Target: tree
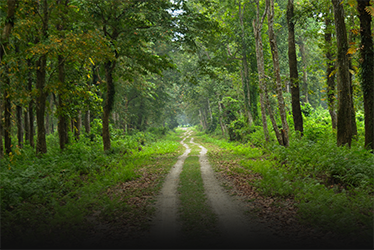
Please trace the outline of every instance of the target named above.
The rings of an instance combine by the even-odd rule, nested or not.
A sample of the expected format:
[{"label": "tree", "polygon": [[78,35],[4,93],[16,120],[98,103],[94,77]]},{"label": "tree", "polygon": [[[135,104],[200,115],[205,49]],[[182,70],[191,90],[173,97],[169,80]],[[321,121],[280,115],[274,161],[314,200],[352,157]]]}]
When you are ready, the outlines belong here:
[{"label": "tree", "polygon": [[[10,84],[10,80],[7,75],[7,67],[5,64],[3,67],[2,77],[5,84],[4,88],[3,97],[5,117],[5,127],[4,131],[5,147],[6,152],[8,155],[11,151],[11,135],[10,126],[11,106],[9,94],[7,90]],[[14,25],[15,13],[17,6],[17,0],[7,0],[7,15],[4,27],[1,36],[0,60],[0,64],[3,64],[3,58],[6,53],[6,48],[8,47],[9,39],[12,29]],[[0,151],[1,157],[3,156],[2,137],[2,132],[0,132],[0,139],[1,144]],[[1,119],[1,114],[0,117]]]},{"label": "tree", "polygon": [[[263,47],[262,36],[261,32],[263,23],[266,16],[267,9],[266,7],[260,21],[260,10],[259,1],[257,0],[256,3],[256,16],[252,23],[255,37],[256,45],[256,54],[258,74],[259,79],[260,93],[260,102],[261,108],[262,122],[265,139],[267,142],[270,140],[269,135],[266,117],[266,102],[265,95],[268,95],[266,87],[265,72],[264,64]],[[277,138],[279,139],[281,138],[277,127],[275,125]],[[272,121],[274,120],[274,124],[276,125],[275,121],[273,118]],[[273,112],[270,109],[269,112]]]},{"label": "tree", "polygon": [[[123,77],[131,80],[135,72],[145,75],[152,73],[161,74],[162,70],[173,66],[166,55],[157,54],[152,48],[152,44],[163,42],[172,42],[172,37],[175,35],[171,27],[176,27],[177,31],[181,33],[189,33],[189,27],[186,27],[182,21],[177,22],[176,17],[172,16],[168,9],[178,8],[183,9],[183,3],[175,5],[169,1],[159,0],[150,0],[140,1],[136,0],[126,1],[121,0],[105,1],[94,0],[87,3],[90,16],[93,15],[96,23],[101,29],[105,38],[109,41],[113,56],[104,63],[106,83],[106,92],[103,110],[103,138],[104,150],[108,150],[111,148],[109,131],[109,120],[110,114],[113,108],[115,92],[114,76],[120,59],[123,64],[121,68],[125,68],[129,71],[123,73]],[[188,12],[178,15],[179,21],[186,15],[190,18],[187,14],[192,14],[187,11],[184,12]],[[185,35],[184,39],[188,39],[192,33]]]},{"label": "tree", "polygon": [[[45,117],[46,99],[49,94],[45,87],[46,79],[47,53],[43,53],[37,60],[35,65],[36,69],[36,87],[38,94],[36,100],[36,105],[37,127],[37,139],[36,152],[37,154],[41,153],[43,154],[47,152],[45,124]],[[49,14],[48,1],[44,0],[41,4],[40,8],[41,10],[40,16],[41,18],[41,26],[39,35],[38,42],[42,43],[46,41],[48,37],[48,30]]]},{"label": "tree", "polygon": [[292,111],[295,129],[297,131],[303,134],[303,121],[301,113],[300,102],[300,94],[298,74],[297,63],[296,53],[295,40],[295,35],[294,12],[294,7],[293,0],[288,0],[287,11],[288,35],[288,55],[289,59],[290,81],[291,86],[292,106]]},{"label": "tree", "polygon": [[373,40],[371,34],[371,16],[366,9],[367,7],[371,5],[369,0],[358,0],[357,10],[358,10],[360,22],[361,48],[361,83],[363,91],[364,101],[365,123],[365,147],[369,148],[374,149],[374,76],[373,72],[374,64]]},{"label": "tree", "polygon": [[269,41],[271,49],[272,56],[275,76],[276,80],[277,91],[278,105],[282,123],[282,145],[288,147],[289,143],[288,133],[289,135],[289,129],[287,121],[284,100],[282,90],[282,86],[280,74],[279,58],[276,40],[273,26],[274,22],[274,0],[266,0],[267,9],[268,23],[268,27]]},{"label": "tree", "polygon": [[338,72],[338,101],[337,128],[337,145],[340,146],[348,144],[350,148],[352,137],[352,127],[351,116],[352,112],[350,80],[349,71],[349,63],[347,54],[348,50],[347,34],[346,27],[344,19],[345,18],[343,5],[341,0],[332,0],[334,11],[335,28],[336,32],[338,52],[337,58]]},{"label": "tree", "polygon": [[337,124],[337,115],[335,109],[335,74],[334,72],[336,67],[335,64],[333,56],[332,47],[332,33],[331,29],[333,29],[331,22],[332,22],[329,16],[329,12],[331,12],[331,11],[330,7],[327,14],[326,12],[325,23],[325,32],[324,36],[325,48],[325,55],[327,62],[326,76],[327,82],[327,93],[328,107],[331,118],[332,124],[332,128],[336,130]]}]

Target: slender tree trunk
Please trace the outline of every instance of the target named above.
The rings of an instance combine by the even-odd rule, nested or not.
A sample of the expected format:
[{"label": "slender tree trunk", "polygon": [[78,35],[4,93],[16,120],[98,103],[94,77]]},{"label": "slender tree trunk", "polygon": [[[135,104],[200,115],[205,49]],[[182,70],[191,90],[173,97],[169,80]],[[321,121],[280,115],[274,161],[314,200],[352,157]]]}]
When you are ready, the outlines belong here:
[{"label": "slender tree trunk", "polygon": [[74,123],[74,136],[76,141],[79,141],[80,137],[81,125],[81,112],[79,109],[78,114],[76,118],[76,121]]},{"label": "slender tree trunk", "polygon": [[42,55],[40,59],[36,63],[37,72],[36,73],[37,78],[36,81],[36,87],[39,93],[36,99],[36,105],[37,127],[37,143],[36,150],[37,154],[41,153],[43,154],[47,152],[46,141],[46,137],[45,139],[46,133],[44,119],[45,114],[46,100],[47,94],[45,91],[46,64],[46,55]]},{"label": "slender tree trunk", "polygon": [[[350,79],[349,77],[350,83],[351,101],[351,107],[352,115],[351,113],[352,131],[352,136],[357,136],[357,131],[356,114],[354,106],[353,96],[353,92],[352,79],[353,75],[350,71],[349,73]],[[351,27],[354,27],[355,23],[354,22],[355,17],[353,16],[356,14],[350,13],[349,18]],[[348,54],[349,69],[353,71],[352,64],[352,58],[351,54]],[[353,33],[349,31],[348,44],[351,44],[353,41]]]},{"label": "slender tree trunk", "polygon": [[374,61],[373,40],[371,34],[371,24],[372,18],[370,14],[365,10],[366,7],[371,5],[369,0],[363,1],[357,1],[358,3],[357,9],[359,14],[360,24],[361,46],[361,83],[363,91],[364,102],[365,124],[365,147],[368,148],[374,149],[374,82],[374,77],[373,73],[374,65]]},{"label": "slender tree trunk", "polygon": [[105,63],[106,79],[106,84],[107,88],[106,99],[104,104],[103,113],[103,139],[104,151],[110,150],[111,149],[111,145],[109,127],[109,121],[110,113],[112,110],[114,102],[114,98],[115,92],[113,80],[113,71],[116,64],[116,61],[113,61]]},{"label": "slender tree trunk", "polygon": [[[50,134],[50,113],[48,109],[46,109],[46,113],[45,117],[46,115],[45,121],[45,125],[46,135]],[[48,97],[47,98],[48,100]]]},{"label": "slender tree trunk", "polygon": [[[58,80],[59,84],[57,109],[58,111],[58,129],[57,127],[59,138],[59,142],[60,150],[64,150],[69,139],[68,136],[69,123],[67,117],[67,110],[65,109],[66,103],[66,96],[65,89],[66,85],[65,80],[65,59],[62,55],[58,55],[57,59],[58,67]],[[62,17],[60,22],[56,26],[57,30],[61,32],[60,37],[61,39],[65,38],[62,32],[64,28],[64,23],[66,12],[67,5],[68,1],[66,1],[63,8],[61,8],[62,11],[58,14]],[[61,0],[57,0],[57,4],[61,4]]]},{"label": "slender tree trunk", "polygon": [[256,3],[257,7],[256,12],[256,17],[253,21],[253,27],[255,38],[256,44],[256,54],[258,74],[259,79],[260,95],[260,101],[262,121],[264,135],[265,141],[269,142],[270,140],[268,129],[266,114],[265,91],[265,71],[264,67],[263,46],[262,37],[261,32],[264,19],[265,18],[267,9],[265,9],[264,13],[261,20],[260,19],[259,0],[257,0]]},{"label": "slender tree trunk", "polygon": [[90,126],[90,110],[87,110],[85,114],[84,121],[85,131],[88,135],[89,134],[91,129]]},{"label": "slender tree trunk", "polygon": [[213,122],[213,118],[210,104],[209,99],[208,97],[207,99],[208,107],[210,118],[211,124]]},{"label": "slender tree trunk", "polygon": [[221,130],[222,132],[222,136],[224,136],[226,131],[226,127],[223,121],[222,115],[223,113],[220,101],[218,101],[218,106],[220,114],[219,118]]},{"label": "slender tree trunk", "polygon": [[266,0],[267,10],[268,22],[268,26],[269,40],[271,49],[274,68],[276,78],[277,94],[279,110],[283,127],[282,132],[284,140],[283,141],[283,145],[287,148],[289,145],[289,138],[288,140],[289,129],[286,116],[285,105],[282,90],[282,86],[280,74],[279,58],[278,53],[277,45],[274,31],[273,27],[274,19],[274,0]]},{"label": "slender tree trunk", "polygon": [[[33,111],[34,107],[34,102],[32,98],[29,103],[27,112],[28,116],[28,136],[26,136],[26,140],[28,140],[31,147],[32,145],[33,149],[35,147],[34,140],[34,115]],[[32,74],[31,70],[32,64],[31,59],[29,59],[27,60],[28,70],[28,83],[27,88],[29,93],[31,93],[32,89]]]},{"label": "slender tree trunk", "polygon": [[29,134],[29,138],[30,146],[35,147],[34,136],[35,132],[34,123],[34,101],[30,101],[28,110],[29,116],[29,127],[30,125]]},{"label": "slender tree trunk", "polygon": [[[3,98],[4,102],[4,141],[6,154],[8,154],[13,151],[11,149],[12,144],[11,139],[11,104],[10,97],[7,90],[6,91],[5,89]],[[10,80],[7,76],[5,79],[5,84],[8,88],[10,85]]]},{"label": "slender tree trunk", "polygon": [[345,18],[343,6],[340,0],[332,0],[334,11],[335,27],[337,39],[338,55],[338,72],[339,76],[338,87],[338,97],[339,105],[338,109],[337,126],[337,145],[340,146],[347,144],[351,147],[352,133],[352,122],[351,118],[352,110],[350,84],[349,67],[349,63],[347,54],[348,48],[346,27],[344,19]]},{"label": "slender tree trunk", "polygon": [[18,144],[19,148],[22,148],[23,146],[23,134],[22,117],[22,107],[18,105],[16,106],[17,118],[17,130]]},{"label": "slender tree trunk", "polygon": [[303,81],[304,97],[304,101],[305,103],[309,103],[308,88],[308,84],[307,65],[307,56],[305,46],[303,39],[304,38],[299,37],[299,49],[303,64],[303,68],[302,66],[303,72]]},{"label": "slender tree trunk", "polygon": [[205,129],[204,126],[203,120],[202,117],[201,111],[199,108],[199,116],[200,120],[199,118],[200,122],[200,126],[201,125],[203,129]]},{"label": "slender tree trunk", "polygon": [[250,125],[252,125],[253,121],[253,115],[252,115],[249,85],[249,69],[246,52],[245,35],[244,23],[243,19],[244,7],[244,5],[242,9],[241,0],[239,0],[239,18],[241,30],[242,56],[242,82],[244,97],[246,113],[248,117],[249,126]]},{"label": "slender tree trunk", "polygon": [[[36,99],[36,104],[37,126],[37,141],[36,152],[37,154],[41,153],[43,154],[47,152],[47,148],[45,134],[46,136],[45,125],[45,117],[46,99],[48,95],[45,89],[46,73],[46,68],[47,54],[43,54],[36,62],[36,88],[38,92],[38,95]],[[42,39],[47,39],[48,35],[48,0],[43,0],[43,14],[42,35]]]},{"label": "slender tree trunk", "polygon": [[25,141],[25,144],[29,144],[29,128],[30,130],[29,119],[28,111],[29,110],[25,109],[24,114],[24,128],[25,134],[24,132],[25,136],[24,134]]},{"label": "slender tree trunk", "polygon": [[289,59],[290,81],[291,85],[292,107],[292,111],[295,130],[303,134],[303,121],[301,112],[300,101],[300,94],[298,74],[297,64],[296,49],[295,43],[294,20],[293,22],[294,14],[294,7],[293,0],[288,0],[287,11],[288,35],[288,55]]},{"label": "slender tree trunk", "polygon": [[[11,151],[11,111],[11,107],[10,96],[7,89],[10,85],[10,80],[8,76],[4,74],[0,77],[2,77],[5,84],[5,89],[3,94],[4,120],[5,120],[4,127],[4,134],[5,150],[8,155]],[[0,57],[0,64],[4,63],[3,62],[3,58],[6,53],[5,49],[7,48],[8,40],[14,25],[15,13],[17,6],[17,0],[7,0],[7,14],[1,36]],[[2,66],[6,69],[7,65]]]},{"label": "slender tree trunk", "polygon": [[327,17],[326,16],[325,23],[326,28],[325,33],[326,52],[327,66],[326,76],[327,80],[327,91],[328,107],[332,122],[332,128],[336,130],[337,124],[337,115],[335,109],[335,74],[333,73],[335,70],[335,64],[333,60],[333,54],[331,53],[332,41],[331,43],[332,35],[330,29],[332,28],[331,25],[331,20]]},{"label": "slender tree trunk", "polygon": [[280,145],[284,146],[284,139],[276,123],[276,121],[271,107],[269,98],[267,86],[266,81],[264,84],[264,100],[267,107],[268,113],[269,113],[269,117],[271,121],[273,128],[274,131],[276,135],[277,140],[279,144]]}]

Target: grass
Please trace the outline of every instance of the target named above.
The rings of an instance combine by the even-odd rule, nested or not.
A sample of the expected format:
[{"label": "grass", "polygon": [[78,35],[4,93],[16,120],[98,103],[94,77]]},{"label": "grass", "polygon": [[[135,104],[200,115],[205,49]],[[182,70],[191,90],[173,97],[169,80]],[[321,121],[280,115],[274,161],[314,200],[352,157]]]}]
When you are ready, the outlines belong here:
[{"label": "grass", "polygon": [[292,199],[297,207],[297,213],[300,222],[317,227],[323,230],[336,232],[340,234],[348,234],[360,237],[364,240],[372,240],[373,230],[373,216],[374,210],[373,206],[374,198],[373,166],[374,158],[372,154],[356,145],[350,149],[342,147],[336,148],[334,139],[330,137],[323,139],[320,134],[314,142],[310,140],[311,136],[300,139],[292,139],[289,148],[280,147],[273,144],[263,148],[255,148],[250,144],[231,143],[224,140],[215,139],[210,135],[203,135],[199,138],[205,142],[204,146],[213,148],[217,146],[221,149],[216,150],[220,156],[209,154],[215,157],[220,161],[239,161],[240,167],[233,164],[228,164],[225,171],[238,174],[254,173],[260,176],[248,183],[267,197],[276,197],[282,199]]},{"label": "grass", "polygon": [[196,154],[197,149],[195,149],[195,153],[187,158],[184,163],[183,170],[180,176],[180,183],[178,189],[180,196],[179,196],[181,204],[179,210],[180,214],[180,218],[183,224],[182,229],[192,238],[210,236],[217,233],[215,226],[217,222],[217,218],[207,203],[207,198],[204,192],[204,188],[200,170],[199,158]]},{"label": "grass", "polygon": [[[96,218],[102,221],[112,220],[122,215],[128,216],[122,219],[130,221],[137,220],[133,206],[129,202],[134,195],[141,197],[147,193],[157,192],[161,185],[163,178],[176,161],[177,156],[181,149],[179,132],[169,134],[161,139],[156,141],[153,136],[145,133],[128,136],[119,136],[112,144],[112,151],[103,153],[100,141],[93,142],[83,137],[79,142],[69,145],[65,151],[61,153],[58,149],[56,134],[48,136],[48,153],[40,158],[36,158],[32,148],[16,149],[14,154],[0,161],[1,195],[1,225],[2,237],[5,243],[12,243],[39,238],[43,235],[49,235],[56,233],[57,237],[65,232],[71,236],[76,232],[87,232],[92,225],[87,221],[87,217],[99,210],[101,215]],[[145,210],[138,224],[147,222],[147,216],[153,212],[145,207],[152,201],[148,199],[142,206]],[[146,181],[145,172],[155,176],[148,190],[137,182]],[[119,194],[118,189],[122,183],[134,182],[135,189],[125,190]]]}]

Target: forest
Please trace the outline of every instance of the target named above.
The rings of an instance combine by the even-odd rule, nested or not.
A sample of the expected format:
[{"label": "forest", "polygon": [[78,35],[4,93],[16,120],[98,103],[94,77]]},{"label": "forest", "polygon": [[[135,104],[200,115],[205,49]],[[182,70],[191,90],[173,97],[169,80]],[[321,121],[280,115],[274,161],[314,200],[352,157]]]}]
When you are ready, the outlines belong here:
[{"label": "forest", "polygon": [[[288,233],[279,237],[315,238],[354,247],[373,247],[374,192],[374,56],[372,20],[374,16],[374,0],[61,0],[1,0],[0,5],[0,157],[1,232],[5,247],[107,247],[109,243],[122,245],[107,235],[124,235],[140,239],[151,227],[159,208],[157,198],[184,151],[178,191],[181,208],[176,212],[180,218],[183,231],[191,237],[216,237],[212,230],[219,220],[211,205],[194,206],[191,197],[201,193],[200,205],[211,199],[204,178],[202,158],[206,154],[215,175],[225,180],[222,185],[235,196],[242,197],[251,208],[249,213],[271,224],[273,231]],[[76,243],[81,239],[96,238],[97,242]],[[189,211],[205,211],[198,215]]]}]

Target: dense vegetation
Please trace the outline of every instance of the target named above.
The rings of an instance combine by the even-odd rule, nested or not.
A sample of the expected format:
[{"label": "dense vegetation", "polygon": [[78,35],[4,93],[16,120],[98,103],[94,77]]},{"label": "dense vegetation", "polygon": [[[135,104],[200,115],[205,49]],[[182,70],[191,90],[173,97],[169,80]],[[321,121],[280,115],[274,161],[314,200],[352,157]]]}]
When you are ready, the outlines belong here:
[{"label": "dense vegetation", "polygon": [[102,213],[112,217],[119,205],[104,192],[119,183],[137,179],[139,168],[153,160],[157,154],[175,156],[178,146],[175,128],[179,126],[196,126],[206,142],[217,145],[240,158],[241,171],[258,174],[263,178],[252,183],[265,195],[293,199],[298,204],[300,219],[328,230],[354,227],[369,236],[372,231],[374,183],[374,64],[371,20],[374,14],[373,0],[337,0],[254,0],[202,0],[180,1],[158,0],[56,0],[0,0],[1,41],[0,56],[0,177],[2,234],[14,235],[37,222],[46,230],[52,220],[58,226],[68,221],[66,227],[75,224],[100,206]]}]

